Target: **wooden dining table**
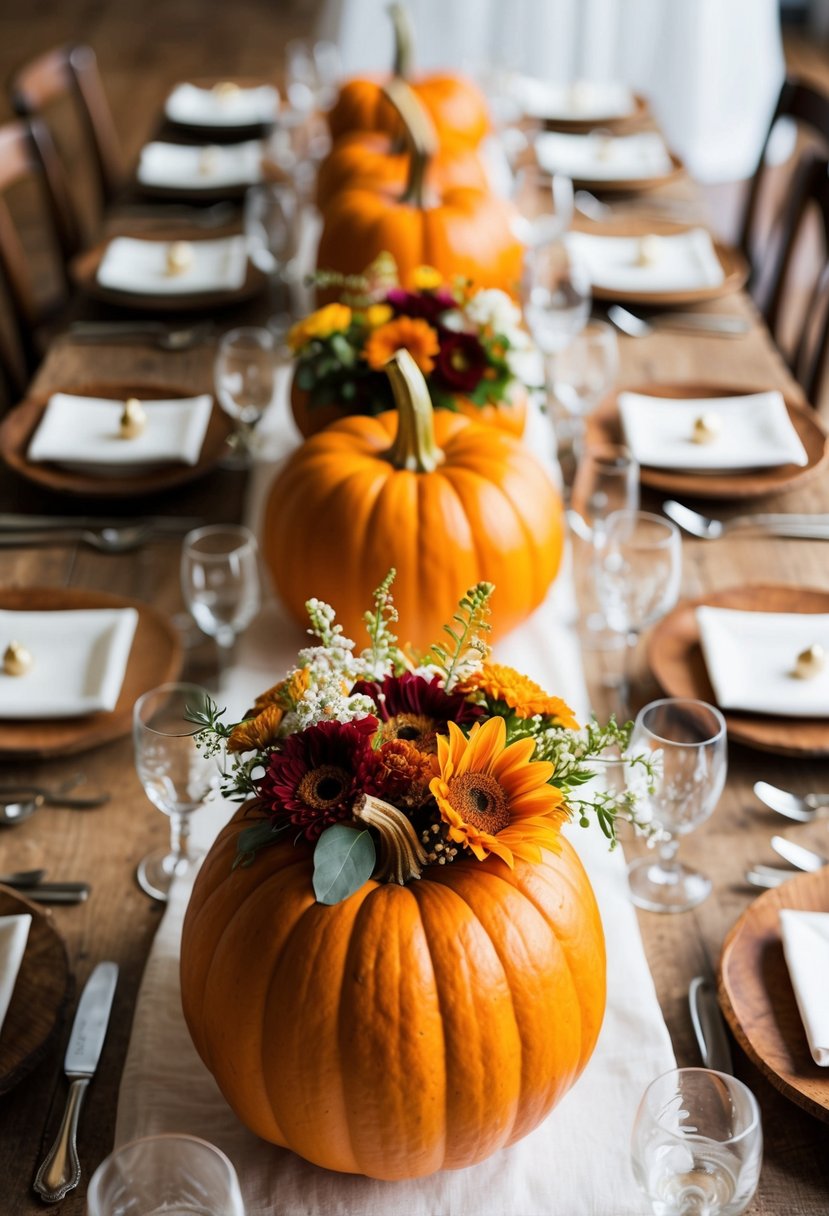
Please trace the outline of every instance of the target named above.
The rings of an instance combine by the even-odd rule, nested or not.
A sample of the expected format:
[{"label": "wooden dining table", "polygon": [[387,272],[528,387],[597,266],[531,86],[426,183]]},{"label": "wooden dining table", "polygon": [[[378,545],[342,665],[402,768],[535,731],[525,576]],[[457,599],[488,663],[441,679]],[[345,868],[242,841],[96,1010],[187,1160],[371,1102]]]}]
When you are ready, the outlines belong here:
[{"label": "wooden dining table", "polygon": [[[35,1170],[56,1131],[67,1093],[61,1065],[78,996],[95,963],[110,958],[121,967],[114,1011],[101,1062],[86,1099],[78,1148],[85,1180],[112,1147],[118,1089],[145,960],[164,908],[141,893],[134,878],[137,861],[167,839],[168,822],[147,800],[134,769],[131,738],[125,737],[77,757],[1,762],[0,782],[17,780],[56,785],[80,768],[94,785],[112,792],[111,802],[97,811],[44,808],[20,826],[0,829],[0,872],[44,867],[50,879],[86,879],[93,887],[86,903],[52,910],[52,921],[66,943],[74,981],[55,1032],[41,1061],[0,1103],[0,1212],[14,1216],[44,1211],[31,1186]],[[689,1017],[688,990],[693,976],[714,977],[725,935],[757,894],[743,879],[753,862],[775,862],[768,840],[777,830],[806,845],[829,851],[827,823],[789,824],[756,801],[751,785],[760,778],[801,793],[829,786],[829,758],[787,758],[734,744],[730,747],[728,785],[712,817],[682,842],[682,856],[713,878],[713,894],[693,911],[677,915],[640,912],[639,924],[658,997],[680,1066],[701,1063]],[[620,385],[686,381],[779,389],[802,401],[800,392],[747,295],[742,291],[701,307],[703,312],[741,314],[750,326],[740,339],[663,331],[644,338],[620,338]],[[123,556],[102,554],[73,543],[0,550],[0,586],[81,588],[111,592],[150,603],[171,616],[184,611],[179,582],[179,544],[164,538]],[[829,1210],[829,1154],[826,1125],[783,1096],[736,1047],[735,1070],[757,1095],[763,1114],[766,1153],[758,1191],[748,1211],[756,1216],[817,1216]],[[774,582],[829,591],[829,546],[826,542],[731,535],[715,542],[683,538],[682,596],[692,598],[734,586]],[[211,390],[213,347],[208,344],[175,354],[139,344],[78,345],[66,334],[54,342],[33,382],[35,391],[72,388],[89,381],[117,384],[131,378],[145,385],[179,385],[188,392]],[[143,503],[113,504],[115,512],[190,515],[212,521],[239,521],[244,510],[245,474],[216,468],[198,482]],[[785,494],[741,505],[713,501],[697,505],[723,518],[743,509],[829,513],[829,476],[826,472]],[[52,495],[0,470],[0,509],[62,515],[87,509],[88,503]],[[594,707],[600,716],[611,708],[603,678],[606,655],[584,648],[583,660]],[[264,322],[274,305],[265,297],[214,316],[219,331],[245,320]],[[216,657],[208,641],[185,651],[185,675],[205,679]],[[643,646],[637,656],[634,696],[639,704],[657,695]],[[68,1216],[84,1212],[84,1181],[57,1208]],[[700,206],[694,186],[686,180],[669,188],[670,195]],[[102,316],[102,307],[77,301],[75,316]],[[643,508],[659,511],[663,496],[643,491]],[[627,837],[623,843],[629,856],[639,855],[643,844]]]}]

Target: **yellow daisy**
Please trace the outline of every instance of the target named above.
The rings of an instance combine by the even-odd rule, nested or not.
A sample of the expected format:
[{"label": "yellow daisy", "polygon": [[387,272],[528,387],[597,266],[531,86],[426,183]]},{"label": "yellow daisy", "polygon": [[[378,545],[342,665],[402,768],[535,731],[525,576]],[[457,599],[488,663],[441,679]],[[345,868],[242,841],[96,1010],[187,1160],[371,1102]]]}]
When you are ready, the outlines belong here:
[{"label": "yellow daisy", "polygon": [[287,341],[291,349],[295,351],[314,339],[324,339],[335,333],[346,331],[351,323],[352,311],[347,305],[332,303],[314,312],[294,325],[288,333]]}]

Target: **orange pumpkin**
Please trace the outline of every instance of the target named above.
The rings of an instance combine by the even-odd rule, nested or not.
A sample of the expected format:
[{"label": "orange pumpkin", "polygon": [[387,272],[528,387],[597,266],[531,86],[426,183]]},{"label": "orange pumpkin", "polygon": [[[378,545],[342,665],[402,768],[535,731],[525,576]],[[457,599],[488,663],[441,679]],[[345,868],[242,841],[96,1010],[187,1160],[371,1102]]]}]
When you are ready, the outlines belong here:
[{"label": "orange pumpkin", "polygon": [[[524,386],[516,382],[510,395],[510,399],[500,404],[488,404],[480,406],[461,394],[454,397],[456,412],[472,420],[491,425],[519,439],[524,433],[528,404],[528,394]],[[298,387],[294,379],[291,387],[290,400],[293,417],[301,434],[306,438],[317,433],[335,421],[350,416],[355,412],[347,403],[310,406],[308,393]]]},{"label": "orange pumpkin", "polygon": [[[411,288],[414,269],[425,264],[435,267],[447,281],[459,276],[472,280],[478,288],[496,287],[516,296],[521,278],[522,246],[513,233],[514,212],[510,203],[490,193],[466,187],[445,187],[435,194],[427,188],[428,165],[434,152],[434,135],[413,93],[398,80],[384,90],[404,119],[411,150],[407,182],[403,192],[392,186],[369,188],[353,186],[329,199],[316,261],[319,269],[357,276],[384,251],[395,258],[402,286]],[[337,292],[320,293],[321,300],[333,299]]]},{"label": "orange pumpkin", "polygon": [[[441,144],[446,149],[476,149],[491,128],[486,99],[478,87],[466,77],[451,73],[434,74],[416,79],[412,79],[413,37],[406,11],[402,5],[394,4],[388,7],[394,26],[395,50],[393,77],[410,84],[432,120]],[[401,119],[384,94],[383,81],[369,78],[355,78],[343,84],[337,101],[328,115],[329,130],[334,141],[352,132],[381,132],[399,140],[402,133]]]},{"label": "orange pumpkin", "polygon": [[563,837],[558,852],[534,864],[517,859],[513,871],[497,858],[426,867],[420,880],[402,886],[370,880],[346,900],[330,907],[314,902],[311,854],[286,842],[262,850],[250,866],[233,868],[238,835],[251,822],[241,810],[221,833],[201,868],[187,909],[181,945],[181,1003],[195,1046],[238,1118],[257,1135],[328,1169],[394,1180],[472,1164],[529,1133],[570,1088],[593,1053],[606,1001],[604,941],[595,898],[575,851]]},{"label": "orange pumpkin", "polygon": [[395,601],[399,614],[399,634],[423,650],[437,638],[466,588],[484,579],[499,587],[491,618],[494,638],[517,625],[542,602],[560,564],[564,531],[560,498],[541,465],[523,443],[492,427],[445,410],[433,411],[426,384],[408,351],[398,351],[388,366],[398,409],[374,417],[354,416],[333,423],[295,451],[273,483],[267,507],[262,548],[282,600],[300,624],[306,621],[305,601],[312,595],[337,605],[338,619],[349,637],[362,637],[364,607],[390,567],[396,567]]}]

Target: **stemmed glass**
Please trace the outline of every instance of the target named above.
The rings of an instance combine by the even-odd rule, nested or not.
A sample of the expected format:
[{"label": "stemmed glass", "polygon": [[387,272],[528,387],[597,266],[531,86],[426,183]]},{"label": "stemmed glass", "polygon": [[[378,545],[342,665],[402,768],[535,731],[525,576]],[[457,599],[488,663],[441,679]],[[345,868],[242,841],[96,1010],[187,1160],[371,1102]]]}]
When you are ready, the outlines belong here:
[{"label": "stemmed glass", "polygon": [[98,1167],[91,1178],[87,1194],[87,1216],[172,1216],[176,1213],[190,1213],[196,1216],[245,1216],[238,1178],[232,1164],[220,1150],[206,1141],[185,1134],[159,1134],[130,1142],[113,1151]]},{"label": "stemmed glass", "polygon": [[574,469],[584,437],[586,419],[615,384],[619,365],[618,345],[615,332],[607,322],[592,320],[569,343],[553,355],[548,364],[551,381],[548,385],[548,400],[556,436],[558,454],[566,486],[572,486]]},{"label": "stemmed glass", "polygon": [[602,644],[602,633],[605,642],[617,647],[621,640],[618,634],[609,634],[603,614],[597,610],[596,600],[600,561],[606,538],[606,524],[608,517],[618,510],[637,511],[639,506],[639,464],[628,448],[619,443],[589,444],[581,450],[572,487],[570,506],[567,515],[573,533],[588,549],[589,577],[582,589],[588,591],[588,599],[592,602],[582,616],[596,646]]},{"label": "stemmed glass", "polygon": [[653,1081],[645,1092],[635,1118],[631,1151],[634,1176],[656,1216],[738,1216],[745,1211],[755,1192],[762,1164],[763,1138],[759,1107],[751,1091],[733,1076],[698,1068],[674,1069]]},{"label": "stemmed glass", "polygon": [[157,850],[142,859],[137,868],[138,884],[147,894],[160,901],[166,902],[174,877],[184,875],[197,857],[189,848],[190,817],[203,803],[217,782],[219,774],[215,759],[207,757],[197,748],[195,738],[200,728],[188,719],[188,710],[204,708],[209,695],[201,686],[187,683],[169,683],[145,693],[134,705],[133,732],[136,770],[149,800],[170,819],[171,848]]},{"label": "stemmed glass", "polygon": [[642,631],[665,615],[677,602],[681,578],[681,534],[671,521],[646,512],[624,509],[610,514],[604,526],[604,540],[599,558],[597,588],[599,603],[609,629],[625,638],[627,644],[619,687],[620,709],[626,717],[629,709],[629,679],[632,660]]},{"label": "stemmed glass", "polygon": [[543,173],[536,164],[529,163],[516,170],[511,198],[516,211],[513,223],[514,234],[530,252],[561,240],[569,228],[573,217],[574,197],[572,180],[560,174],[551,175]]},{"label": "stemmed glass", "polygon": [[[635,860],[628,867],[629,886],[635,905],[652,911],[681,912],[694,907],[705,899],[711,890],[711,879],[676,860],[680,837],[689,833],[712,814],[724,787],[727,769],[726,723],[718,709],[704,702],[691,699],[667,698],[648,704],[637,714],[629,746],[632,756],[651,752],[659,756],[656,774],[639,792],[653,824],[660,829],[657,861],[650,856]],[[638,780],[635,768],[630,777],[635,784]]]},{"label": "stemmed glass", "polygon": [[221,407],[237,424],[228,442],[231,450],[224,463],[229,467],[246,468],[252,462],[255,429],[273,398],[275,388],[277,340],[276,335],[267,328],[244,327],[231,330],[220,339],[215,359],[214,374],[216,393]]},{"label": "stemmed glass", "polygon": [[182,546],[181,580],[184,599],[199,628],[207,635],[215,638],[221,652],[228,653],[238,636],[247,628],[259,611],[261,598],[257,542],[251,531],[242,525],[210,525],[187,533]]},{"label": "stemmed glass", "polygon": [[273,286],[287,292],[290,300],[297,281],[297,261],[300,237],[300,200],[297,183],[286,180],[265,182],[249,188],[246,194],[244,209],[244,231],[250,256],[255,266],[268,276]]}]

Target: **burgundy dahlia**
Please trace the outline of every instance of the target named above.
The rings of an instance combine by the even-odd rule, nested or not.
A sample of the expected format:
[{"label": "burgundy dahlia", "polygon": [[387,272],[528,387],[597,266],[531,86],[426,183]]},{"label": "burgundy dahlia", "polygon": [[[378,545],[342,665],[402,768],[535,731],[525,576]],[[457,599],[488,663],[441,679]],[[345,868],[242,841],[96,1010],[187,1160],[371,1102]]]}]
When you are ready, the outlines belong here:
[{"label": "burgundy dahlia", "polygon": [[447,734],[447,723],[472,724],[484,710],[467,701],[462,694],[445,692],[437,675],[428,682],[423,676],[405,672],[402,676],[386,676],[383,681],[357,681],[351,693],[367,695],[373,699],[381,722],[381,736],[384,740],[401,739],[411,743],[420,750],[431,753],[436,752],[436,734]]},{"label": "burgundy dahlia", "polygon": [[424,319],[430,322],[435,322],[441,314],[457,307],[457,303],[451,294],[444,289],[421,293],[407,291],[401,288],[393,288],[387,293],[386,301],[398,315]]},{"label": "burgundy dahlia", "polygon": [[276,826],[288,821],[298,827],[309,841],[315,841],[326,827],[350,818],[353,804],[361,789],[359,775],[371,761],[371,740],[379,725],[376,718],[370,716],[345,724],[334,721],[321,722],[286,738],[282,750],[272,755],[259,789],[262,804]]},{"label": "burgundy dahlia", "polygon": [[476,389],[484,374],[487,364],[487,358],[485,350],[475,335],[467,333],[441,331],[440,350],[436,360],[435,375],[455,392],[471,393]]}]

